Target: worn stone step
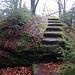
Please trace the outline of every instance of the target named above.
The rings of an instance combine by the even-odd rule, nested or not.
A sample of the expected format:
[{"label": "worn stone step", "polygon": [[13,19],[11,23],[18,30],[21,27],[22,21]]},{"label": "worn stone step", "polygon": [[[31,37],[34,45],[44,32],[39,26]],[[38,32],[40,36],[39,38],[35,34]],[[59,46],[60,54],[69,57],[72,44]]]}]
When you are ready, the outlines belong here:
[{"label": "worn stone step", "polygon": [[47,31],[62,31],[62,28],[51,27],[47,27],[46,30]]},{"label": "worn stone step", "polygon": [[46,28],[61,28],[62,30],[62,27],[60,26],[49,26]]},{"label": "worn stone step", "polygon": [[63,32],[61,31],[45,31],[44,35],[45,34],[63,34]]},{"label": "worn stone step", "polygon": [[44,45],[42,46],[46,48],[47,47],[53,49],[57,48],[59,46],[54,44],[54,45],[49,44],[51,45]]},{"label": "worn stone step", "polygon": [[43,38],[42,43],[43,44],[50,45],[51,43],[51,45],[60,43],[64,42],[62,38],[58,37],[60,38]]},{"label": "worn stone step", "polygon": [[61,23],[48,23],[48,26],[65,26]]},{"label": "worn stone step", "polygon": [[47,19],[50,20],[60,20],[57,18],[49,18],[51,19]]},{"label": "worn stone step", "polygon": [[44,37],[43,40],[46,41],[63,41],[63,39],[59,37],[57,38],[48,38]]},{"label": "worn stone step", "polygon": [[48,23],[61,23],[61,21],[57,20],[48,20]]},{"label": "worn stone step", "polygon": [[52,37],[56,38],[54,37],[58,38],[56,37],[61,37],[62,39],[62,35],[61,34],[53,33],[46,33],[45,32],[44,37],[50,37],[48,38]]},{"label": "worn stone step", "polygon": [[65,41],[42,41],[42,44],[45,45],[51,45],[58,44],[56,45],[63,43]]}]

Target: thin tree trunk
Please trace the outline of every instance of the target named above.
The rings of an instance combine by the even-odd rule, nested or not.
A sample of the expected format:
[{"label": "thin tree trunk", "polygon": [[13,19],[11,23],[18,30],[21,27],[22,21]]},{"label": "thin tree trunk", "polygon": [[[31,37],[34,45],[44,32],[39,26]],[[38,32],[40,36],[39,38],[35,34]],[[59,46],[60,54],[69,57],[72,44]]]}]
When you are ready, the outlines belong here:
[{"label": "thin tree trunk", "polygon": [[20,0],[19,3],[19,8],[21,8],[21,6],[22,0]]},{"label": "thin tree trunk", "polygon": [[64,8],[63,8],[64,20],[65,22],[65,20],[66,16],[65,18],[66,12],[66,1],[64,0]]},{"label": "thin tree trunk", "polygon": [[58,1],[58,5],[59,15],[60,20],[61,18],[61,8],[62,10],[61,5],[61,0]]},{"label": "thin tree trunk", "polygon": [[35,1],[36,0],[31,0],[31,13],[34,15],[36,11],[36,8],[38,4],[39,0],[36,1],[36,4]]},{"label": "thin tree trunk", "polygon": [[31,0],[31,13],[34,14],[35,14],[34,8],[35,4],[35,0]]},{"label": "thin tree trunk", "polygon": [[18,12],[17,11],[18,4],[18,0],[13,0],[14,8],[14,13]]}]

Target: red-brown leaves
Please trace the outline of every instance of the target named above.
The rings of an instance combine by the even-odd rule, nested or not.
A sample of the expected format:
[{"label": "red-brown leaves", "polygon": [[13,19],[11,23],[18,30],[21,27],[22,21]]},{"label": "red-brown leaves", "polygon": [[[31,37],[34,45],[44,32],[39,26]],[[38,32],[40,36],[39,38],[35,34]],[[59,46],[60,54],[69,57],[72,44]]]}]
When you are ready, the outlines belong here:
[{"label": "red-brown leaves", "polygon": [[57,75],[58,74],[57,69],[63,64],[69,64],[65,62],[66,63],[60,62],[55,62],[57,63],[50,62],[52,63],[43,63],[37,64],[38,69],[39,67],[38,74],[36,75]]},{"label": "red-brown leaves", "polygon": [[7,29],[5,33],[4,32],[4,36],[1,41],[3,43],[1,45],[7,48],[16,49],[17,45],[17,42],[21,37],[22,36],[19,29],[18,30],[16,29]]},{"label": "red-brown leaves", "polygon": [[38,64],[39,70],[38,71],[38,75],[54,75],[52,74],[56,73],[56,71],[59,67],[61,64],[62,63],[56,63],[50,62],[52,63],[42,64]]},{"label": "red-brown leaves", "polygon": [[33,47],[36,41],[37,45],[38,44],[40,40],[41,39],[37,36],[35,36],[30,40],[29,45],[31,47]]},{"label": "red-brown leaves", "polygon": [[[49,63],[44,63],[36,64],[38,68],[38,74],[35,75],[55,75],[60,73],[56,70],[63,64],[69,64],[65,62],[66,63],[61,62],[57,62],[55,63],[51,62]],[[9,68],[11,67],[6,68],[2,68],[0,71],[0,75],[32,75],[32,67],[26,67],[18,66],[20,67]]]},{"label": "red-brown leaves", "polygon": [[10,68],[11,67],[1,69],[0,71],[0,75],[32,75],[32,71],[31,67],[23,67],[22,66],[18,67]]},{"label": "red-brown leaves", "polygon": [[17,41],[15,39],[9,40],[11,39],[6,39],[1,42],[3,42],[3,46],[7,48],[16,49],[17,45]]},{"label": "red-brown leaves", "polygon": [[1,25],[0,23],[0,28],[2,28],[10,24],[10,22],[8,21],[4,21]]},{"label": "red-brown leaves", "polygon": [[75,32],[71,26],[68,26],[64,28],[64,31],[66,35],[70,35],[70,33],[75,33]]},{"label": "red-brown leaves", "polygon": [[38,23],[40,26],[41,20],[41,18],[37,17],[34,19],[30,20],[23,26],[21,27],[23,28],[21,28],[23,32],[28,32],[29,34],[34,36],[38,34],[40,31],[37,26]]},{"label": "red-brown leaves", "polygon": [[[38,24],[39,24],[41,20],[39,19],[41,18],[37,18],[36,16],[36,18],[28,21],[25,25],[21,26],[19,27],[21,28],[16,28],[16,26],[15,25],[11,25],[12,24],[8,21],[6,21],[4,22],[2,27],[0,28],[2,28],[9,25],[11,26],[7,28],[9,29],[7,29],[5,30],[4,33],[3,37],[1,41],[1,45],[7,48],[14,49],[15,50],[16,49],[18,44],[17,44],[19,40],[21,40],[24,32],[28,32],[31,36],[33,35],[34,36],[38,34],[39,32],[39,30],[37,26],[35,25]],[[34,43],[32,43],[36,40],[39,40],[37,38],[33,38],[33,42],[32,39],[29,43],[30,47],[32,47]],[[11,27],[12,27],[12,28],[11,29]]]},{"label": "red-brown leaves", "polygon": [[70,42],[72,42],[75,35],[75,30],[70,26],[68,26],[64,28],[64,32]]}]

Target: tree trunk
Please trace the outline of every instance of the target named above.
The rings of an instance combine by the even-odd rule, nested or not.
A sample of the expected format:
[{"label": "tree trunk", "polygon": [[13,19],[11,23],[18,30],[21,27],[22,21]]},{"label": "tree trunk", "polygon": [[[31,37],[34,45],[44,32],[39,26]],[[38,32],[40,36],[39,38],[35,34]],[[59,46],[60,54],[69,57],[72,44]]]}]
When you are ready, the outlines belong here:
[{"label": "tree trunk", "polygon": [[62,10],[61,5],[61,0],[58,1],[58,5],[59,15],[60,20],[61,18],[61,8]]},{"label": "tree trunk", "polygon": [[65,22],[66,16],[65,18],[66,12],[66,1],[64,0],[64,8],[63,8],[64,20]]},{"label": "tree trunk", "polygon": [[[38,1],[35,0],[31,0],[31,12],[34,16],[35,14],[37,5],[39,1],[40,0],[36,0]],[[37,2],[35,4],[35,1]]]},{"label": "tree trunk", "polygon": [[35,4],[35,0],[31,0],[31,13],[34,14],[35,14],[35,9],[34,8]]},{"label": "tree trunk", "polygon": [[20,0],[19,3],[19,8],[21,8],[21,6],[22,0]]}]

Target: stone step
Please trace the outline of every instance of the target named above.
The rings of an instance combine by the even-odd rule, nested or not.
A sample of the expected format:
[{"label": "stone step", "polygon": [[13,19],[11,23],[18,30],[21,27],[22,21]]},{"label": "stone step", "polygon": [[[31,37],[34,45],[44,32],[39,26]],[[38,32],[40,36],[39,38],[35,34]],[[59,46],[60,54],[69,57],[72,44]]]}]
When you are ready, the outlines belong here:
[{"label": "stone step", "polygon": [[51,45],[43,45],[43,47],[48,48],[49,48],[49,50],[55,49],[59,46],[55,44],[53,45],[49,44]]},{"label": "stone step", "polygon": [[48,20],[48,23],[61,23],[61,21],[57,20]]},{"label": "stone step", "polygon": [[44,41],[63,41],[63,39],[59,37],[57,38],[48,38],[44,37],[43,40]]},{"label": "stone step", "polygon": [[59,23],[48,23],[48,26],[65,26],[63,24]]},{"label": "stone step", "polygon": [[43,37],[42,44],[51,45],[58,44],[64,42],[62,38],[58,37],[60,38],[44,38]]},{"label": "stone step", "polygon": [[61,31],[45,31],[44,35],[45,34],[63,34],[63,32]]},{"label": "stone step", "polygon": [[48,37],[48,38],[52,37],[56,38],[54,37],[58,38],[56,37],[61,37],[62,39],[62,35],[61,34],[53,33],[44,33],[44,37]]},{"label": "stone step", "polygon": [[62,30],[62,27],[60,26],[47,26],[47,28],[61,28]]},{"label": "stone step", "polygon": [[47,27],[46,30],[47,31],[62,31],[62,28],[51,27]]},{"label": "stone step", "polygon": [[52,18],[47,20],[60,20],[57,18],[53,18],[55,19]]}]

